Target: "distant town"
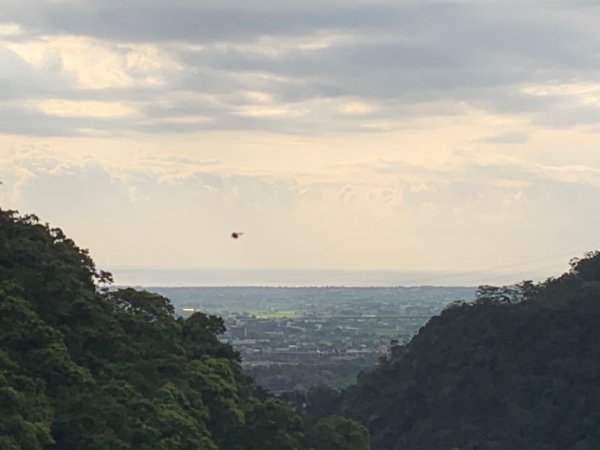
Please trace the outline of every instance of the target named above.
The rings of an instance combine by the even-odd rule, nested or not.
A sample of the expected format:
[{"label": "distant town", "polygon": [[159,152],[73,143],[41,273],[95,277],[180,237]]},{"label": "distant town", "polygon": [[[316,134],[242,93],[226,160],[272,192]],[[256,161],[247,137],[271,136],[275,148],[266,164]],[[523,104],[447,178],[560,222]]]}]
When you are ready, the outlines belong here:
[{"label": "distant town", "polygon": [[473,300],[475,289],[470,287],[422,287],[279,287],[169,287],[148,289],[171,299],[178,315],[186,317],[198,311],[223,317],[227,328],[221,339],[231,344],[241,354],[243,366],[263,388],[272,392],[306,389],[323,384],[336,388],[342,388],[354,382],[358,373],[375,365],[380,357],[386,354],[391,346],[405,343],[433,316],[452,302]]}]

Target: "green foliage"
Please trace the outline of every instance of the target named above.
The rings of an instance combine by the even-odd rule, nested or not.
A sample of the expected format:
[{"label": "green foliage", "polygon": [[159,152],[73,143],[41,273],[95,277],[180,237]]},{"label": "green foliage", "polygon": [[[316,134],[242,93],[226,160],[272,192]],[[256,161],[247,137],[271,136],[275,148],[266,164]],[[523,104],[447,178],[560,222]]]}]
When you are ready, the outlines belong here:
[{"label": "green foliage", "polygon": [[[590,253],[572,261],[570,272],[540,284],[528,282],[505,288],[482,286],[474,303],[455,303],[434,318],[405,346],[395,346],[374,371],[361,373],[358,384],[341,393],[324,387],[289,395],[288,402],[310,415],[302,417],[289,406],[257,389],[242,373],[237,352],[216,338],[225,329],[221,318],[197,313],[186,320],[175,318],[169,300],[159,295],[131,289],[109,290],[110,274],[97,270],[87,251],[80,249],[58,229],[39,223],[38,218],[0,210],[0,449],[139,449],[316,450],[369,449],[368,430],[377,449],[504,449],[509,448],[582,450],[600,448],[600,253]],[[364,427],[340,414],[358,420]]]},{"label": "green foliage", "polygon": [[184,393],[179,390],[173,383],[166,383],[158,392],[156,404],[155,429],[160,431],[157,447],[166,449],[179,448],[215,449],[217,448],[211,439],[208,430],[198,422],[194,416],[190,414],[189,407],[189,402]]},{"label": "green foliage", "polygon": [[357,385],[344,392],[341,411],[355,418],[369,428],[375,449],[505,449],[509,448],[550,449],[600,448],[600,386],[597,381],[600,370],[600,254],[592,253],[580,260],[574,260],[570,271],[561,277],[538,284],[527,282],[507,288],[481,287],[476,302],[454,304],[435,317],[405,346],[398,346],[374,371],[362,374]]},{"label": "green foliage", "polygon": [[369,437],[367,429],[354,421],[340,416],[329,416],[322,419],[317,423],[314,446],[315,450],[369,450]]},{"label": "green foliage", "polygon": [[132,289],[109,290],[110,274],[97,270],[87,251],[80,249],[58,229],[41,224],[35,215],[20,217],[13,211],[0,211],[0,449],[112,450],[269,449],[309,449],[313,428],[287,405],[260,392],[241,371],[238,354],[216,337],[225,330],[222,318],[196,313],[186,320],[175,318],[170,301],[159,295]]},{"label": "green foliage", "polygon": [[245,443],[235,448],[251,450],[301,450],[306,449],[303,431],[303,424],[300,418],[291,408],[275,398],[269,398],[263,402],[255,401],[250,404],[246,412],[246,426],[241,433],[240,443]]},{"label": "green foliage", "polygon": [[43,383],[28,376],[21,371],[18,364],[11,360],[5,351],[0,351],[0,448],[8,450],[18,449],[29,450],[40,449],[45,445],[53,442],[50,431],[52,416],[52,409],[44,390]]}]

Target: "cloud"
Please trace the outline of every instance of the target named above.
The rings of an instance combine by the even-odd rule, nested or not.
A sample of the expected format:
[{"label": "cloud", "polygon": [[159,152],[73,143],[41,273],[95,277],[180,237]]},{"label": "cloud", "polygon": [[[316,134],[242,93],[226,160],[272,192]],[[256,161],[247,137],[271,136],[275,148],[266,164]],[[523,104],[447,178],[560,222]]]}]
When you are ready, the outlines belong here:
[{"label": "cloud", "polygon": [[[0,178],[4,182],[0,196],[3,207],[16,208],[24,213],[33,211],[42,218],[62,228],[83,246],[90,248],[99,261],[117,261],[122,264],[226,265],[226,258],[234,258],[247,265],[252,262],[236,248],[227,247],[231,230],[242,229],[255,236],[254,246],[269,245],[269,231],[286,218],[300,200],[299,188],[294,180],[275,177],[211,171],[211,162],[201,171],[174,174],[167,171],[131,171],[118,173],[92,160],[79,164],[67,163],[51,158],[39,158],[34,156],[12,160],[12,164],[0,170]],[[260,250],[256,247],[254,257],[260,260]]]},{"label": "cloud", "polygon": [[528,140],[528,135],[524,133],[516,132],[506,132],[508,133],[503,133],[489,136],[478,139],[476,142],[482,143],[501,144],[525,144]]},{"label": "cloud", "polygon": [[[411,255],[411,266],[430,265],[447,268],[458,261],[527,259],[529,255],[587,248],[593,240],[600,222],[600,209],[594,207],[600,188],[600,173],[596,170],[579,166],[545,166],[514,162],[497,163],[457,160],[451,170],[425,168],[393,160],[376,162],[370,169],[385,176],[365,181],[356,180],[349,171],[344,179],[303,181],[290,176],[245,173],[208,161],[201,167],[194,161],[187,172],[158,165],[118,172],[91,160],[77,164],[62,161],[33,152],[0,169],[0,176],[3,180],[1,200],[8,207],[15,207],[25,212],[34,211],[44,219],[63,228],[102,262],[107,261],[117,265],[197,266],[298,267],[408,267],[403,255]],[[230,229],[244,230],[250,238],[246,244],[231,248],[227,237]],[[174,161],[180,167],[187,167],[190,162],[184,159]]]},{"label": "cloud", "polygon": [[[207,2],[187,0],[84,0],[20,1],[0,5],[0,179],[0,199],[4,206],[33,211],[70,233],[104,262],[151,265],[380,267],[477,265],[481,261],[501,262],[593,246],[600,213],[594,206],[600,184],[598,137],[600,114],[600,34],[596,21],[598,6],[587,1],[340,1],[283,2],[270,0]],[[254,236],[233,247],[219,236],[233,227]]]},{"label": "cloud", "polygon": [[[148,2],[13,2],[2,6],[7,21],[1,26],[4,51],[0,56],[13,89],[3,90],[13,100],[0,105],[2,117],[17,113],[20,119],[4,126],[5,133],[32,134],[188,133],[204,129],[239,130],[256,129],[298,134],[351,132],[378,132],[401,128],[419,119],[463,113],[471,108],[499,115],[523,115],[536,127],[569,127],[596,123],[600,103],[590,103],[589,92],[560,90],[574,83],[599,85],[600,67],[596,52],[600,37],[592,17],[597,7],[585,2],[544,3],[533,1],[516,5],[511,2],[363,2],[305,2],[298,4],[265,1],[221,3],[219,7],[203,2]],[[48,110],[35,115],[22,110],[23,103],[49,98],[67,101],[92,101],[134,105],[136,114],[118,121],[99,121],[89,117],[79,121],[58,119]],[[52,121],[52,126],[38,126],[41,120]],[[263,100],[250,96],[257,91]]]}]

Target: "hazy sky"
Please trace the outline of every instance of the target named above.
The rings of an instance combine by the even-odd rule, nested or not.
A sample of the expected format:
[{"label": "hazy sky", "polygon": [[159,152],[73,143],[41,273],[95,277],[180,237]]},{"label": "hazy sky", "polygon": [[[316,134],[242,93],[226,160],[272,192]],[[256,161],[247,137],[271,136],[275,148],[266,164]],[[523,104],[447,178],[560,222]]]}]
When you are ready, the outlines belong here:
[{"label": "hazy sky", "polygon": [[[600,247],[600,11],[596,1],[496,1],[224,0],[212,2],[185,0],[0,0],[0,180],[0,207],[35,213],[71,235],[104,268],[117,266],[469,270],[498,267],[519,270],[529,264],[563,271],[569,256]],[[239,241],[228,237],[233,230],[247,232]]]}]

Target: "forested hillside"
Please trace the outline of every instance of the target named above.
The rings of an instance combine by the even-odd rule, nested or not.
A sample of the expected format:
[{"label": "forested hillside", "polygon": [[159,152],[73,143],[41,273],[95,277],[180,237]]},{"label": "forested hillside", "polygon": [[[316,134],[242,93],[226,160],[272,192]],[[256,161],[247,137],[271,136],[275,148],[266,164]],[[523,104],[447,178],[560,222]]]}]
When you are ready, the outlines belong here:
[{"label": "forested hillside", "polygon": [[35,216],[20,217],[13,211],[0,211],[0,449],[19,449],[112,449],[186,449],[266,450],[285,449],[368,449],[367,430],[350,420],[332,415],[316,422],[299,415],[279,400],[266,395],[241,373],[238,356],[230,346],[219,342],[215,336],[223,330],[223,321],[218,317],[197,313],[185,320],[174,317],[172,305],[163,296],[129,289],[110,291],[106,288],[111,275],[97,270],[87,252],[79,248],[58,229],[40,223]]},{"label": "forested hillside", "polygon": [[[374,371],[362,374],[357,384],[331,400],[337,409],[363,423],[370,430],[373,449],[464,450],[520,449],[535,450],[592,450],[600,447],[600,253],[591,253],[581,260],[573,260],[568,273],[540,284],[524,283],[513,288],[481,287],[474,303],[456,303],[431,320],[406,346],[398,346]],[[309,410],[319,412],[319,407],[308,405]],[[317,400],[323,403],[323,394]]]},{"label": "forested hillside", "polygon": [[242,374],[237,353],[215,337],[224,330],[222,319],[197,312],[188,319],[176,318],[169,300],[159,295],[131,289],[109,290],[110,274],[97,270],[87,252],[80,249],[58,229],[39,223],[37,218],[0,210],[0,449],[111,449],[336,450],[369,448],[366,429],[344,416],[353,418],[369,429],[374,450],[474,450],[479,449],[592,450],[600,447],[600,253],[591,253],[573,262],[569,273],[539,284],[527,283],[511,288],[481,287],[476,302],[454,304],[435,317],[405,346],[395,346],[373,371],[362,373],[357,384],[340,393],[324,388],[288,395],[288,400],[311,414],[299,415],[283,402],[264,393]]}]

